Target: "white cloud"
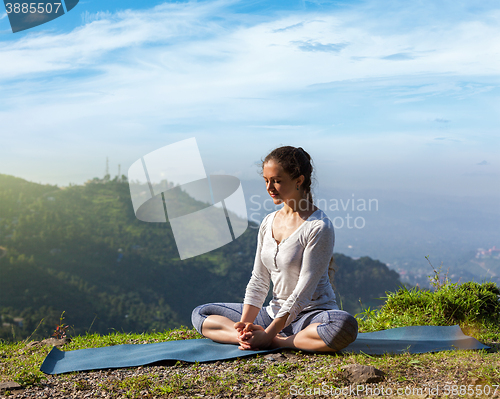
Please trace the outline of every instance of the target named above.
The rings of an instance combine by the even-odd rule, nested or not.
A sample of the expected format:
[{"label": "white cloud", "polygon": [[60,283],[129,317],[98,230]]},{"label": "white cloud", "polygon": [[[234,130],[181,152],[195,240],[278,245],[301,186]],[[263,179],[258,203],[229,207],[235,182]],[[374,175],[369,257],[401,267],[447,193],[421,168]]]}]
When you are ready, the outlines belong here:
[{"label": "white cloud", "polygon": [[309,40],[305,41],[296,41],[290,42],[295,45],[302,51],[315,52],[323,52],[338,53],[348,45],[348,43],[325,43],[316,42]]},{"label": "white cloud", "polygon": [[[0,42],[0,87],[2,91],[0,114],[4,131],[15,132],[19,138],[7,141],[1,154],[5,160],[15,156],[42,159],[62,153],[81,158],[120,147],[120,154],[146,153],[175,140],[188,130],[200,137],[230,137],[236,143],[227,145],[241,148],[244,139],[236,136],[234,131],[261,136],[249,146],[305,140],[314,145],[327,148],[343,137],[355,135],[361,139],[377,135],[366,149],[381,158],[389,156],[394,132],[404,132],[405,139],[397,144],[402,153],[397,162],[404,162],[409,153],[424,155],[430,145],[448,144],[447,150],[459,141],[433,139],[437,137],[455,137],[462,143],[469,143],[472,134],[477,141],[474,156],[479,156],[480,144],[492,150],[491,128],[498,117],[491,117],[479,133],[476,121],[463,122],[470,99],[492,95],[500,79],[500,13],[493,9],[472,15],[462,13],[454,19],[433,19],[424,13],[411,25],[397,26],[398,17],[408,18],[409,10],[400,7],[385,16],[379,2],[320,13],[292,12],[277,14],[274,18],[232,13],[227,6],[233,2],[210,2],[166,3],[149,10],[129,10],[117,13],[102,12],[82,15],[83,25],[67,33],[41,33],[23,36],[21,40]],[[485,100],[483,105],[477,102],[478,117],[494,106]],[[411,136],[419,143],[419,152],[413,152]],[[438,129],[464,129],[444,134]],[[355,148],[345,143],[345,151]]]},{"label": "white cloud", "polygon": [[[500,27],[498,13],[492,12],[487,16],[491,23],[482,20],[463,21],[451,26],[416,28],[403,33],[384,33],[382,27],[385,21],[381,19],[375,27],[366,23],[370,16],[356,15],[354,11],[321,15],[301,13],[267,22],[250,24],[241,20],[243,16],[230,16],[236,19],[236,24],[230,24],[229,17],[221,23],[212,20],[213,15],[229,16],[222,2],[209,3],[165,4],[152,10],[140,11],[129,10],[112,15],[108,11],[83,16],[89,23],[66,34],[47,34],[28,36],[17,42],[8,42],[0,45],[0,53],[4,61],[0,67],[1,80],[20,78],[30,74],[113,68],[117,64],[123,67],[139,68],[148,66],[182,75],[188,72],[199,71],[207,67],[225,77],[228,71],[241,82],[241,68],[251,73],[252,83],[268,84],[270,78],[278,88],[286,83],[311,84],[324,80],[329,81],[418,73],[487,74],[500,73]],[[108,59],[118,50],[126,51],[125,57]],[[354,15],[363,22],[355,27],[351,26]],[[315,54],[297,53],[297,45]],[[141,49],[142,61],[134,58],[136,49]],[[279,75],[273,74],[279,67],[283,68]],[[400,63],[393,60],[404,60],[404,66]],[[270,71],[266,77],[262,70]]]}]

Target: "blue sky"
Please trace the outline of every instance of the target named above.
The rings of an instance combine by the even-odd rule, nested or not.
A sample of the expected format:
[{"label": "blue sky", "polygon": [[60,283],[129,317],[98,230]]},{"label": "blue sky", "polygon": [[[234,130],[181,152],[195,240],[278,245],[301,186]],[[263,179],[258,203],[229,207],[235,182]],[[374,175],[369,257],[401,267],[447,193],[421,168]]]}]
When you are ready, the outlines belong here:
[{"label": "blue sky", "polygon": [[255,163],[278,145],[303,146],[314,158],[320,188],[407,190],[422,193],[500,197],[500,4],[492,1],[320,1],[208,1],[190,2],[82,0],[70,13],[41,26],[13,35],[3,8],[0,14],[0,173],[18,176],[32,181],[62,185],[77,184],[104,173],[107,156],[114,176],[120,163],[122,174],[140,157],[163,146],[192,137],[197,140],[207,173],[227,173],[245,179],[259,179]]}]

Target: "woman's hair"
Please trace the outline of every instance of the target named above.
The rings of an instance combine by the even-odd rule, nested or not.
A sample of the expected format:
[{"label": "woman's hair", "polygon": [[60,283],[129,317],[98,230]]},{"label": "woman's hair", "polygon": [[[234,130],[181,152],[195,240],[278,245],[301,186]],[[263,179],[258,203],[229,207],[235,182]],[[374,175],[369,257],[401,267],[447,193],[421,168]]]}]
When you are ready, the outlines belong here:
[{"label": "woman's hair", "polygon": [[305,191],[307,200],[312,203],[313,201],[311,190],[313,168],[311,156],[299,146],[298,148],[291,146],[284,146],[275,149],[262,160],[261,169],[261,174],[265,163],[272,160],[279,164],[284,170],[284,171],[290,175],[293,180],[303,175],[304,177],[304,181],[301,188]]}]

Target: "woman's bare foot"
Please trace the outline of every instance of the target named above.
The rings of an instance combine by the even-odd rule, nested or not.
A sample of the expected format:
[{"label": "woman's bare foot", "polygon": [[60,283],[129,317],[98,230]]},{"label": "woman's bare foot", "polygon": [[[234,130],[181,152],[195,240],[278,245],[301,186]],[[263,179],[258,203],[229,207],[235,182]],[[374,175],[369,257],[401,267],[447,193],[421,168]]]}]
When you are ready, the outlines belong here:
[{"label": "woman's bare foot", "polygon": [[273,338],[273,339],[269,348],[296,348],[293,344],[293,339],[290,338],[292,337],[283,337],[278,335]]}]

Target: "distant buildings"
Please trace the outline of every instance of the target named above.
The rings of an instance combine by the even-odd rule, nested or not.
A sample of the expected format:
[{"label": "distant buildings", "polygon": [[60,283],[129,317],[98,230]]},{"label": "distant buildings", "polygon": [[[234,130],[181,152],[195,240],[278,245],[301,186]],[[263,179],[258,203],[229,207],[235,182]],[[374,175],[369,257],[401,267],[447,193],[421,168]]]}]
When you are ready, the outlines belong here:
[{"label": "distant buildings", "polygon": [[476,251],[476,259],[490,259],[488,258],[500,259],[500,248],[496,248],[496,246],[493,246],[493,247],[487,250],[480,248]]},{"label": "distant buildings", "polygon": [[121,183],[123,182],[127,182],[127,177],[124,175],[118,176],[118,175],[113,179],[111,179],[110,175],[106,175],[101,179],[97,177],[96,177],[92,179],[88,180],[84,183],[85,185],[94,184],[105,184],[112,181]]},{"label": "distant buildings", "polygon": [[10,316],[2,315],[1,314],[0,319],[2,322],[1,327],[6,327],[8,328],[13,326],[17,326],[21,328],[23,327],[24,322],[24,318],[18,317],[11,318]]}]

